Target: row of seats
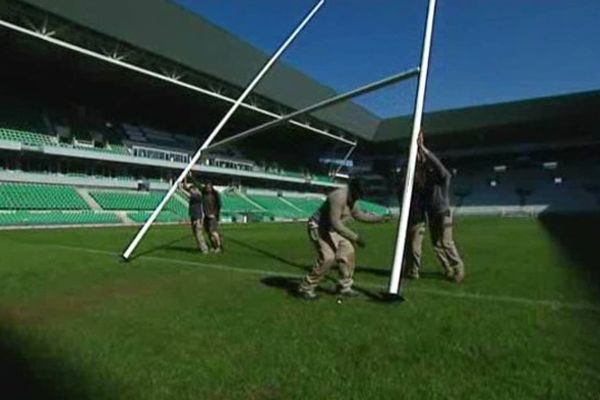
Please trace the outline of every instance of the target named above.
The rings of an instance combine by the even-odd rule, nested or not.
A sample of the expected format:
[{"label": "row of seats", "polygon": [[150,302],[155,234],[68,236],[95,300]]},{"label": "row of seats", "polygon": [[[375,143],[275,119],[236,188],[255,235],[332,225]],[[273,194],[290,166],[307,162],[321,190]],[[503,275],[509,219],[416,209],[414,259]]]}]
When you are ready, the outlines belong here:
[{"label": "row of seats", "polygon": [[89,209],[88,205],[73,187],[60,185],[27,184],[7,183],[0,183],[0,209],[17,210],[43,210],[50,209],[73,210],[82,210]]},{"label": "row of seats", "polygon": [[2,126],[0,126],[0,140],[12,141],[21,143],[32,146],[56,146],[103,152],[108,153],[122,154],[127,155],[129,151],[126,146],[112,144],[107,147],[95,147],[81,146],[63,143],[59,143],[56,137],[49,135],[37,132],[37,129],[44,129],[41,124],[28,124],[24,121],[20,121],[16,124],[10,122],[6,115],[0,115],[0,122],[2,122]]},{"label": "row of seats", "polygon": [[[156,219],[156,222],[162,222],[167,223],[187,221],[187,217],[173,212],[168,210],[160,212]],[[127,213],[128,218],[134,222],[139,223],[145,223],[152,213],[148,211],[139,211],[137,212],[133,212]]]},{"label": "row of seats", "polygon": [[88,211],[71,212],[55,211],[34,212],[28,211],[16,211],[14,212],[0,212],[0,226],[13,226],[36,225],[76,225],[99,224],[117,224],[122,221],[113,213],[107,213]]},{"label": "row of seats", "polygon": [[[98,224],[105,223],[119,223],[120,221],[115,211],[125,211],[130,220],[139,223],[145,222],[163,198],[164,192],[139,192],[120,190],[87,190],[88,195],[100,206],[101,211],[92,211],[84,198],[86,193],[79,194],[73,186],[18,183],[0,183],[0,210],[10,210],[10,212],[0,212],[0,225]],[[306,219],[322,205],[323,200],[313,197],[280,197],[273,195],[260,194],[243,195],[238,192],[222,192],[222,217],[235,219],[241,215],[248,215],[252,220],[287,219]],[[178,193],[169,202],[158,218],[157,222],[180,222],[188,219],[187,203],[182,200],[182,194]],[[360,206],[365,211],[380,214],[388,213],[386,208],[368,202],[361,202]]]},{"label": "row of seats", "polygon": [[37,146],[46,145],[55,145],[56,143],[51,136],[25,131],[20,130],[0,128],[0,140],[13,141],[20,142],[27,145]]},{"label": "row of seats", "polygon": [[[131,210],[143,210],[152,211],[158,206],[164,195],[164,192],[143,192],[121,191],[88,191],[91,196],[100,206],[103,210],[120,210],[124,211]],[[182,202],[175,198],[172,198],[167,205],[166,209],[180,215],[187,215],[187,208]]]},{"label": "row of seats", "polygon": [[[158,147],[166,147],[174,149],[180,149],[183,153],[193,151],[198,145],[198,139],[188,135],[176,134],[150,127],[133,125],[125,123],[119,124],[114,124],[107,128],[104,122],[96,120],[85,121],[83,128],[75,128],[69,125],[66,118],[51,111],[45,110],[41,106],[28,103],[21,103],[12,98],[0,98],[0,140],[12,141],[34,146],[56,146],[81,150],[124,155],[131,155],[130,149],[124,145],[123,139],[142,144]],[[70,139],[74,136],[79,140],[91,143],[95,140],[103,140],[111,143],[105,147],[97,147],[74,143],[63,143],[59,141],[58,137]],[[283,170],[275,173],[284,176],[304,179],[306,174]],[[332,182],[331,178],[324,176],[313,176],[312,179],[319,182]]]},{"label": "row of seats", "polygon": [[[72,147],[76,149],[83,150],[97,151],[98,152],[116,154],[127,155],[131,154],[126,146],[110,144],[109,147],[93,147],[73,145]],[[62,145],[66,147],[71,147],[71,145]]]},{"label": "row of seats", "polygon": [[253,201],[269,212],[273,217],[282,218],[289,218],[296,219],[303,218],[307,216],[304,212],[295,208],[280,198],[275,196],[259,195],[251,195],[247,196]]},{"label": "row of seats", "polygon": [[304,215],[309,216],[315,213],[318,208],[322,205],[323,201],[322,199],[314,198],[290,197],[286,197],[286,200],[292,204],[297,208],[301,209],[304,213]]},{"label": "row of seats", "polygon": [[[600,172],[591,166],[587,167],[580,166],[572,169],[565,168],[555,171],[549,171],[538,168],[508,170],[508,171],[494,176],[495,185],[490,184],[491,180],[489,174],[485,171],[474,171],[469,174],[458,174],[453,180],[454,205],[465,207],[496,206],[543,206],[550,207],[555,210],[584,210],[596,208],[600,205],[600,198],[591,189],[590,182],[600,182]],[[560,177],[562,181],[556,182],[552,181],[554,177]]]},{"label": "row of seats", "polygon": [[[247,213],[259,213],[276,218],[291,219],[305,219],[314,214],[323,203],[322,199],[311,197],[304,198],[292,196],[288,197],[284,197],[250,194],[247,201],[240,195],[233,193],[223,195],[224,203],[224,210],[228,213],[233,214],[242,212]],[[359,207],[362,211],[378,215],[386,215],[390,212],[387,208],[371,202],[360,200]],[[255,206],[260,206],[262,210]]]},{"label": "row of seats", "polygon": [[59,143],[54,137],[47,135],[34,132],[14,129],[0,128],[0,140],[11,141],[17,142],[32,146],[58,146],[67,148],[71,148],[108,153],[126,155],[130,155],[128,148],[122,145],[116,145],[112,144],[107,147],[93,147],[73,145],[65,143]]},{"label": "row of seats", "polygon": [[221,194],[222,206],[222,211],[230,214],[249,213],[260,213],[262,210],[255,205],[248,201],[238,194],[234,192],[227,192]]},{"label": "row of seats", "polygon": [[[22,143],[26,145],[35,146],[57,146],[65,148],[72,148],[80,150],[91,151],[123,155],[131,155],[130,151],[127,146],[122,145],[112,144],[106,147],[97,147],[77,145],[66,143],[59,143],[56,138],[48,135],[27,131],[12,129],[0,128],[0,140],[13,141]],[[288,176],[298,178],[305,178],[304,174],[286,171],[279,173],[284,176]],[[332,182],[331,178],[322,176],[314,176],[313,179],[322,182]]]},{"label": "row of seats", "polygon": [[89,191],[89,193],[96,202],[105,210],[154,210],[159,203],[162,197],[160,193],[152,192],[107,191]]}]

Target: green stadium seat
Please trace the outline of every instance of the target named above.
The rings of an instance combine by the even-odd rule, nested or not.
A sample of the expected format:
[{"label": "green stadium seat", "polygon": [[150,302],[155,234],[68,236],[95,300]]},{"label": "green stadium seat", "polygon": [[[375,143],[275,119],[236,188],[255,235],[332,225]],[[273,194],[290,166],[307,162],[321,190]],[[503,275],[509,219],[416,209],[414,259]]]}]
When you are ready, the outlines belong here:
[{"label": "green stadium seat", "polygon": [[48,210],[52,209],[69,210],[85,210],[90,208],[80,196],[74,188],[68,186],[58,185],[30,184],[12,183],[0,183],[0,209],[17,210]]},{"label": "green stadium seat", "polygon": [[229,214],[254,213],[263,213],[263,210],[262,210],[251,203],[238,194],[234,192],[225,192],[221,194],[222,206],[222,211]]},{"label": "green stadium seat", "polygon": [[318,208],[323,204],[324,200],[313,197],[285,197],[285,199],[296,207],[301,209],[306,217],[308,217],[315,213]]},{"label": "green stadium seat", "polygon": [[73,148],[81,150],[95,151],[99,152],[117,154],[126,155],[130,154],[127,147],[119,144],[112,144],[105,148],[90,147],[84,146],[79,146],[66,143],[60,143],[55,137],[48,135],[26,130],[0,127],[0,140],[19,142],[26,145],[33,146],[55,146],[67,148]]},{"label": "green stadium seat", "polygon": [[23,211],[15,211],[13,212],[0,212],[0,226],[49,225],[75,225],[98,224],[119,224],[121,221],[116,214],[90,211],[69,212],[59,211],[45,211],[41,212]]},{"label": "green stadium seat", "polygon": [[306,213],[296,209],[285,202],[276,196],[260,195],[249,195],[248,197],[253,201],[258,204],[265,209],[271,214],[275,217],[282,218],[291,218],[293,219],[304,218]]},{"label": "green stadium seat", "polygon": [[0,128],[0,140],[14,141],[23,143],[23,144],[35,146],[48,145],[56,145],[56,139],[50,136],[37,133],[19,130],[3,128]]},{"label": "green stadium seat", "polygon": [[[100,206],[103,210],[141,211],[145,210],[150,211],[154,210],[158,205],[164,196],[165,192],[143,192],[121,191],[88,191],[92,197]],[[180,216],[187,217],[188,213],[187,206],[177,199],[173,198],[166,205],[165,210],[171,211]]]},{"label": "green stadium seat", "polygon": [[[117,224],[122,222],[114,211],[125,211],[130,220],[139,223],[145,222],[164,196],[164,192],[155,191],[143,192],[120,190],[92,190],[88,191],[92,198],[99,204],[103,211],[92,211],[74,187],[63,185],[31,184],[24,183],[0,183],[0,226],[37,225],[73,225],[96,224]],[[322,205],[323,200],[312,196],[302,197],[280,197],[273,195],[249,195],[245,197],[235,192],[225,192],[221,194],[223,204],[222,216],[232,219],[237,219],[242,215],[249,216],[248,221],[262,221],[274,218],[283,219],[307,219]],[[167,205],[158,217],[157,222],[177,223],[189,220],[187,205],[182,199],[182,194],[178,193]],[[381,215],[388,214],[388,208],[366,201],[360,201],[360,206],[364,211]]]},{"label": "green stadium seat", "polygon": [[[188,220],[188,218],[182,215],[167,210],[160,213],[157,218],[155,222],[164,223],[182,222]],[[137,223],[145,223],[152,213],[149,211],[139,211],[137,212],[133,212],[127,213],[128,218]]]}]

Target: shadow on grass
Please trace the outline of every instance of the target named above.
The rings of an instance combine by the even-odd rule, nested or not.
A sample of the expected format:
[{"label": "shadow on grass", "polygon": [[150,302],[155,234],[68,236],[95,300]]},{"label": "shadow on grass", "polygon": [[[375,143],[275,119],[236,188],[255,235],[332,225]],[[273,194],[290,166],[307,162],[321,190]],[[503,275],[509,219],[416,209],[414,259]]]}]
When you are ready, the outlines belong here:
[{"label": "shadow on grass", "polygon": [[164,249],[168,250],[172,250],[174,251],[190,253],[195,254],[202,255],[201,251],[199,249],[192,245],[188,246],[175,245],[170,245],[164,248]]},{"label": "shadow on grass", "polygon": [[63,399],[68,400],[73,399],[82,400],[91,399],[97,397],[98,393],[91,393],[90,387],[102,387],[103,391],[111,392],[117,394],[116,387],[111,387],[112,383],[103,381],[101,385],[93,385],[89,378],[75,366],[51,354],[45,345],[39,341],[24,337],[16,333],[14,329],[0,326],[0,373],[2,377],[2,391],[7,398],[32,399]]},{"label": "shadow on grass", "polygon": [[421,279],[425,279],[438,280],[448,281],[448,280],[445,275],[441,272],[433,272],[423,271],[419,273]]},{"label": "shadow on grass", "polygon": [[[299,297],[298,288],[302,278],[296,278],[280,276],[270,276],[260,279],[261,283],[267,286],[283,290],[289,295],[295,297]],[[333,289],[322,287],[318,287],[316,291],[321,294],[335,295],[335,290]]]},{"label": "shadow on grass", "polygon": [[286,292],[290,295],[296,296],[298,286],[301,280],[300,278],[295,278],[279,276],[269,276],[261,279],[260,282],[266,286],[284,290]]},{"label": "shadow on grass", "polygon": [[369,267],[362,266],[358,266],[355,268],[355,272],[363,273],[367,273],[375,276],[379,276],[386,277],[390,275],[390,273],[389,269],[381,269]]},{"label": "shadow on grass", "polygon": [[[170,249],[174,248],[173,244],[178,243],[187,238],[191,238],[191,234],[185,235],[177,238],[165,243],[151,248],[134,254],[132,256],[130,259],[132,261],[143,256],[148,255],[161,250]],[[195,248],[191,247],[188,248],[181,246],[176,249],[186,251],[191,250],[195,250]]]},{"label": "shadow on grass", "polygon": [[228,242],[234,243],[239,246],[280,262],[285,264],[303,270],[301,271],[309,272],[312,268],[312,266],[291,261],[281,256],[270,251],[256,246],[237,239],[228,238]]},{"label": "shadow on grass", "polygon": [[[230,237],[228,241],[236,244],[244,248],[258,253],[262,255],[288,265],[300,269],[305,272],[310,272],[314,266],[311,265],[301,264],[287,259],[281,256],[259,247]],[[390,271],[385,269],[380,269],[363,266],[357,266],[354,272],[367,273],[378,276],[389,276]],[[333,271],[337,270],[337,266],[335,266],[330,269]]]},{"label": "shadow on grass", "polygon": [[569,258],[579,267],[578,271],[573,271],[580,274],[585,282],[593,288],[598,296],[600,296],[600,263],[598,259],[598,230],[600,226],[600,214],[572,215],[552,215],[542,214],[539,219],[544,227]]},{"label": "shadow on grass", "polygon": [[[298,286],[301,281],[301,278],[296,278],[280,276],[270,276],[260,279],[261,283],[267,286],[283,290],[290,296],[298,297]],[[368,289],[359,285],[354,285],[353,289],[364,297],[371,301],[385,303],[389,303],[390,301],[386,294],[380,291]],[[338,295],[335,287],[326,287],[320,286],[317,289],[317,293],[334,296]],[[332,277],[327,277],[323,280],[325,281],[337,283],[336,279]]]}]

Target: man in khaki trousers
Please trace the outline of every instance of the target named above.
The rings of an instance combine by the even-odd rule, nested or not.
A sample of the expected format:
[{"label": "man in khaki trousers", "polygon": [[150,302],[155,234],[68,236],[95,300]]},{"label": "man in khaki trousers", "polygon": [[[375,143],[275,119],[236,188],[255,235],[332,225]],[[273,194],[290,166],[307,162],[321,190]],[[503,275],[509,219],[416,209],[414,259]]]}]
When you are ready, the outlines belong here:
[{"label": "man in khaki trousers", "polygon": [[298,293],[304,299],[311,300],[319,298],[314,291],[331,267],[337,264],[339,268],[338,292],[340,296],[353,297],[358,294],[352,289],[355,261],[355,246],[364,247],[366,242],[343,223],[351,218],[363,222],[384,222],[388,218],[365,213],[358,208],[357,201],[364,195],[359,180],[351,180],[347,187],[337,189],[330,193],[325,202],[309,220],[308,225],[308,233],[317,253],[317,258],[313,270],[305,276],[298,288]]},{"label": "man in khaki trousers", "polygon": [[422,133],[419,139],[419,148],[417,170],[415,176],[415,183],[413,193],[413,202],[411,206],[411,217],[409,225],[407,245],[409,246],[409,251],[407,251],[405,277],[412,279],[418,279],[421,265],[422,243],[425,230],[425,220],[430,230],[431,238],[434,251],[444,270],[447,278],[456,282],[464,280],[465,271],[464,264],[459,254],[453,238],[453,221],[450,206],[450,190],[451,174],[431,151],[424,146]]}]

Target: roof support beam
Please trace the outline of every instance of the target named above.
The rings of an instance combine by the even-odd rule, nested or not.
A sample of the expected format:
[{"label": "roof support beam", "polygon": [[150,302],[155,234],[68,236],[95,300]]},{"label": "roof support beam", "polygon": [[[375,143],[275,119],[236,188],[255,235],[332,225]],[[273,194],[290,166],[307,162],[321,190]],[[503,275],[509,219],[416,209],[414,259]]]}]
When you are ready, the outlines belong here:
[{"label": "roof support beam", "polygon": [[[169,76],[152,71],[145,68],[128,63],[122,60],[101,54],[97,52],[56,38],[12,23],[0,18],[0,25],[8,29],[24,34],[90,57],[148,76],[215,98],[231,104],[235,104],[236,100],[218,93],[173,78]],[[337,136],[333,135],[326,131],[292,119],[290,123],[298,127],[338,140]],[[247,103],[242,103],[240,107],[274,118],[281,118],[278,114]]]}]

